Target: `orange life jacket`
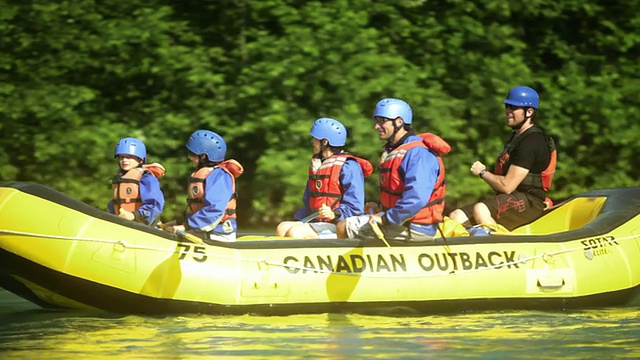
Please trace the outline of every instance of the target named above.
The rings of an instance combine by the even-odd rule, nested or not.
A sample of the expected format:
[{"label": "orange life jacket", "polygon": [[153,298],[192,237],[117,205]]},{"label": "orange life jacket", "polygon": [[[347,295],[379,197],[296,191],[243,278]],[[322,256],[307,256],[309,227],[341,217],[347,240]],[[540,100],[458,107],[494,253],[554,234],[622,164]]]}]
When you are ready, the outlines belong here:
[{"label": "orange life jacket", "polygon": [[557,161],[557,150],[553,138],[549,137],[538,127],[533,127],[520,136],[513,136],[511,140],[506,145],[504,150],[497,159],[494,174],[505,176],[510,164],[509,159],[511,151],[515,148],[522,139],[527,136],[534,133],[541,133],[546,138],[550,154],[550,161],[547,167],[542,173],[536,174],[529,172],[527,175],[519,185],[517,190],[525,192],[531,188],[538,188],[544,190],[545,192],[549,190],[552,184],[552,179],[555,173]]},{"label": "orange life jacket", "polygon": [[[342,167],[348,159],[355,159],[362,169],[364,176],[367,177],[371,175],[373,171],[373,166],[369,161],[349,154],[334,154],[323,161],[319,156],[313,156],[310,163],[308,184],[309,196],[309,207],[315,211],[319,210],[323,204],[330,206],[334,209],[339,206],[344,190],[340,183],[339,178]],[[329,222],[329,219],[321,219],[319,220]]]},{"label": "orange life jacket", "polygon": [[417,146],[425,147],[435,155],[438,161],[440,169],[439,174],[428,202],[411,220],[412,223],[423,224],[431,224],[442,221],[445,204],[446,185],[445,184],[445,167],[441,155],[449,152],[451,148],[443,139],[436,135],[431,133],[418,134],[424,141],[414,141],[400,145],[388,153],[383,154],[379,168],[380,173],[379,178],[379,184],[381,195],[381,204],[384,211],[394,207],[397,201],[401,198],[404,191],[405,184],[399,173],[400,165],[404,158],[407,151]]},{"label": "orange life jacket", "polygon": [[142,200],[139,195],[140,191],[140,179],[144,173],[149,173],[153,175],[157,178],[164,176],[165,170],[163,166],[157,163],[151,164],[143,164],[141,167],[137,167],[126,172],[125,174],[114,177],[112,181],[114,214],[119,214],[121,209],[132,212],[138,209],[142,204]]},{"label": "orange life jacket", "polygon": [[190,175],[188,186],[188,196],[187,201],[190,213],[192,214],[198,211],[204,207],[203,200],[205,195],[204,182],[207,177],[215,168],[220,168],[232,176],[232,194],[226,206],[225,213],[220,221],[222,223],[229,219],[236,219],[236,200],[237,198],[235,178],[239,177],[244,171],[243,167],[235,160],[231,159],[220,163],[213,167],[204,167],[197,170]]}]

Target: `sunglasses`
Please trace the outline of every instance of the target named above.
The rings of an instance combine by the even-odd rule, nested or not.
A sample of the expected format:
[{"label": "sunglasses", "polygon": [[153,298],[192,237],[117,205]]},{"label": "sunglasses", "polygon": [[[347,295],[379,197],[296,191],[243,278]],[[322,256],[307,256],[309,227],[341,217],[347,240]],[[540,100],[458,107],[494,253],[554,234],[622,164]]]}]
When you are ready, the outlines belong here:
[{"label": "sunglasses", "polygon": [[515,111],[513,110],[521,109],[524,107],[518,106],[517,106],[509,104],[505,104],[505,109]]},{"label": "sunglasses", "polygon": [[117,161],[122,161],[127,159],[140,160],[142,160],[138,157],[133,155],[127,154],[120,154],[122,155],[118,155],[117,159],[119,160]]},{"label": "sunglasses", "polygon": [[396,118],[393,119],[384,117],[375,117],[376,125],[382,126],[386,122],[395,120]]}]

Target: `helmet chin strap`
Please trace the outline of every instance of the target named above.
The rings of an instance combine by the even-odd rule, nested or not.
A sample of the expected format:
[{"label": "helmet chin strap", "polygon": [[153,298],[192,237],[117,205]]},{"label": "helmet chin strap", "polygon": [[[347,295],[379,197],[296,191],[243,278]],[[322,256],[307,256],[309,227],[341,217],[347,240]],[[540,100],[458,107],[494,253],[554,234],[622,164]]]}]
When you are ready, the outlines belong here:
[{"label": "helmet chin strap", "polygon": [[201,154],[199,155],[198,156],[198,161],[197,168],[199,169],[203,167],[206,167],[207,163],[205,160],[206,155],[202,154]]},{"label": "helmet chin strap", "polygon": [[328,148],[328,142],[327,140],[327,145],[324,144],[324,139],[322,140],[320,140],[320,147],[319,152],[315,154],[317,156],[321,158],[323,158],[323,154],[325,149]]},{"label": "helmet chin strap", "polygon": [[531,118],[533,116],[527,116],[527,112],[529,108],[524,108],[524,115],[525,113],[523,120],[517,124],[510,126],[512,129],[517,131],[517,130],[521,129],[525,122]]},{"label": "helmet chin strap", "polygon": [[393,145],[397,141],[395,138],[397,134],[397,132],[404,126],[404,122],[402,125],[398,126],[397,125],[394,118],[393,123],[394,130],[391,136],[387,142],[386,146],[388,147]]}]

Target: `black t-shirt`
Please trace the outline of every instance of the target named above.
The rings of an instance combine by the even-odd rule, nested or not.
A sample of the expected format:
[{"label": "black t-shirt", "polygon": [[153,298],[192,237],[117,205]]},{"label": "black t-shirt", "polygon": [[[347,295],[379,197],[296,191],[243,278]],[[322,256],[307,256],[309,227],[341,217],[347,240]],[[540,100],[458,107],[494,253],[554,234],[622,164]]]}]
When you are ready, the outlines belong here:
[{"label": "black t-shirt", "polygon": [[515,148],[510,152],[509,159],[510,165],[515,165],[527,169],[534,174],[540,174],[546,169],[549,164],[551,157],[547,140],[542,132],[536,131],[532,131],[533,128],[527,130],[519,136],[523,137],[517,143]]}]

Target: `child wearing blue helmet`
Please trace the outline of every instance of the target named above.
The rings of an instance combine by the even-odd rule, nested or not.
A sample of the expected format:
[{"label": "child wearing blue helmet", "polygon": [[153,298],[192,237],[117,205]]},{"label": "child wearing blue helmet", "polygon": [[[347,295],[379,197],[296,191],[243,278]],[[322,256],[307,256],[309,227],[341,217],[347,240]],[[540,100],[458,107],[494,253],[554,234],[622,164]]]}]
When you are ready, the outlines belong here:
[{"label": "child wearing blue helmet", "polygon": [[296,221],[284,221],[277,226],[276,235],[281,236],[310,239],[317,238],[336,238],[336,223],[347,217],[364,214],[364,178],[372,173],[373,168],[370,162],[345,152],[342,149],[346,142],[347,132],[343,124],[337,120],[329,118],[320,118],[315,121],[310,131],[312,138],[313,153],[309,169],[309,175],[303,196],[303,202],[304,206],[297,211],[294,217]]},{"label": "child wearing blue helmet", "polygon": [[190,137],[186,145],[189,152],[189,157],[195,170],[189,178],[187,192],[188,213],[177,225],[173,226],[173,231],[179,233],[185,231],[203,238],[205,242],[213,241],[234,242],[236,238],[237,227],[236,216],[236,202],[237,196],[235,179],[243,173],[244,169],[235,159],[225,160],[226,152],[226,144],[222,137],[214,132],[206,130],[197,130]]},{"label": "child wearing blue helmet", "polygon": [[162,165],[156,163],[152,164],[145,164],[147,156],[146,148],[143,142],[137,138],[127,137],[119,140],[115,147],[114,158],[118,159],[119,169],[117,173],[112,179],[113,198],[107,205],[108,211],[120,217],[149,225],[154,225],[163,210],[165,200],[159,184],[158,178],[164,175],[165,171]]}]

